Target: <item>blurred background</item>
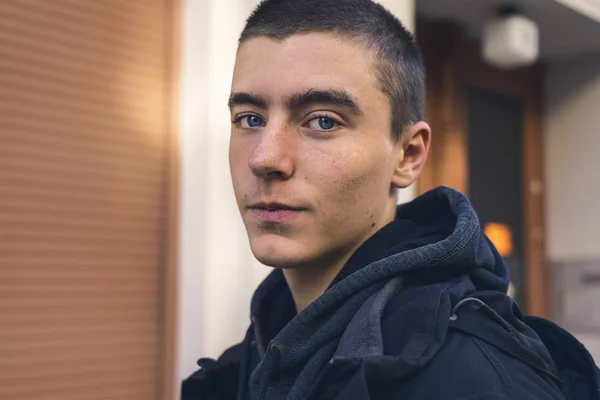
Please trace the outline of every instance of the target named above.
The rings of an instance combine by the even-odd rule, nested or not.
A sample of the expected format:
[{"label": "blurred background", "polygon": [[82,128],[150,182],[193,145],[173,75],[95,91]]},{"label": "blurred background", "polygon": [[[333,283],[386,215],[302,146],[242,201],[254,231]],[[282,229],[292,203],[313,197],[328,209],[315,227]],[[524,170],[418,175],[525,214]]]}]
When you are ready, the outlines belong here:
[{"label": "blurred background", "polygon": [[[0,0],[0,400],[137,399],[176,399],[180,380],[192,372],[200,356],[214,356],[241,339],[249,321],[249,301],[254,288],[269,271],[253,259],[233,198],[227,160],[229,125],[227,101],[238,36],[257,0]],[[573,332],[600,360],[600,178],[600,2],[592,0],[388,0],[380,1],[414,31],[423,50],[428,73],[426,114],[435,136],[427,167],[418,183],[401,194],[403,202],[439,184],[449,185],[469,195],[481,217],[481,223],[510,265],[514,296],[526,313],[552,318]],[[522,22],[498,28],[496,22],[511,17]]]}]

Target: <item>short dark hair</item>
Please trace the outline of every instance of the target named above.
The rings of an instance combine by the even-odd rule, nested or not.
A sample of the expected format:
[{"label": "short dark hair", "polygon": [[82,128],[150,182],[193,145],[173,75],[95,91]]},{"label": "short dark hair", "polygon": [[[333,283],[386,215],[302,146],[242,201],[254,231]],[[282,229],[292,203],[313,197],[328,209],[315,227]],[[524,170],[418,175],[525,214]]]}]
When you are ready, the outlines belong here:
[{"label": "short dark hair", "polygon": [[374,69],[380,84],[380,90],[388,96],[391,104],[392,117],[391,126],[393,139],[398,140],[406,127],[423,119],[424,99],[425,95],[424,70],[421,51],[412,34],[407,31],[398,19],[382,6],[370,0],[263,0],[249,17],[240,38],[240,44],[253,37],[264,36],[279,40],[298,34],[313,32],[331,33],[360,42],[373,51],[375,58]]}]

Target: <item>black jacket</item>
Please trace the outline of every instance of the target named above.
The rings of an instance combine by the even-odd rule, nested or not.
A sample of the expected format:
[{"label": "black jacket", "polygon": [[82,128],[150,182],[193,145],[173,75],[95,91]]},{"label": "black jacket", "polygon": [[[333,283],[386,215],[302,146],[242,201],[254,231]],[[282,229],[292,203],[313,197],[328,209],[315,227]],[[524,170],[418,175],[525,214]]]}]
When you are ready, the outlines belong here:
[{"label": "black jacket", "polygon": [[507,268],[497,252],[482,232],[472,207],[464,196],[448,188],[438,188],[399,208],[395,221],[382,229],[357,250],[327,291],[303,311],[296,315],[290,292],[280,271],[275,271],[259,286],[252,300],[252,323],[242,344],[228,350],[218,361],[203,359],[199,361],[200,369],[182,384],[182,400],[245,399],[257,400],[272,399],[446,399],[450,400],[501,399],[600,399],[600,374],[587,350],[566,331],[545,320],[523,317],[517,305],[505,294],[508,283]]}]

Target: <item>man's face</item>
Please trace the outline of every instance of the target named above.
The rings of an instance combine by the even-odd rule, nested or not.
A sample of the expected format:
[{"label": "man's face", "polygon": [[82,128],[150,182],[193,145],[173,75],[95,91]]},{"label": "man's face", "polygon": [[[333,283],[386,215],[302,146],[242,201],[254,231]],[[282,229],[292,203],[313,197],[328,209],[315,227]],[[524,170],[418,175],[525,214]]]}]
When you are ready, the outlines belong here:
[{"label": "man's face", "polygon": [[279,268],[293,268],[301,266],[315,266],[347,259],[361,243],[393,218],[395,200],[391,192],[392,177],[402,152],[391,138],[391,111],[388,98],[379,90],[369,51],[361,45],[329,34],[311,33],[292,36],[282,41],[261,37],[249,39],[240,46],[235,66],[230,103],[232,122],[230,148],[230,165],[235,195],[255,257],[264,264]]}]

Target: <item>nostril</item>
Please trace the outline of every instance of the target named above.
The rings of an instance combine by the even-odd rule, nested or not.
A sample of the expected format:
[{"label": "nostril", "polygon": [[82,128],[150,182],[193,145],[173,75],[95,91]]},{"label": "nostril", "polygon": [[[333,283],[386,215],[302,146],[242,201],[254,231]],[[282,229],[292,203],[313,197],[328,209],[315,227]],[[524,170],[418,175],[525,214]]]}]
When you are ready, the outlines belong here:
[{"label": "nostril", "polygon": [[267,172],[267,176],[274,178],[279,178],[283,177],[283,173],[281,171],[275,170],[276,171],[271,171]]}]

